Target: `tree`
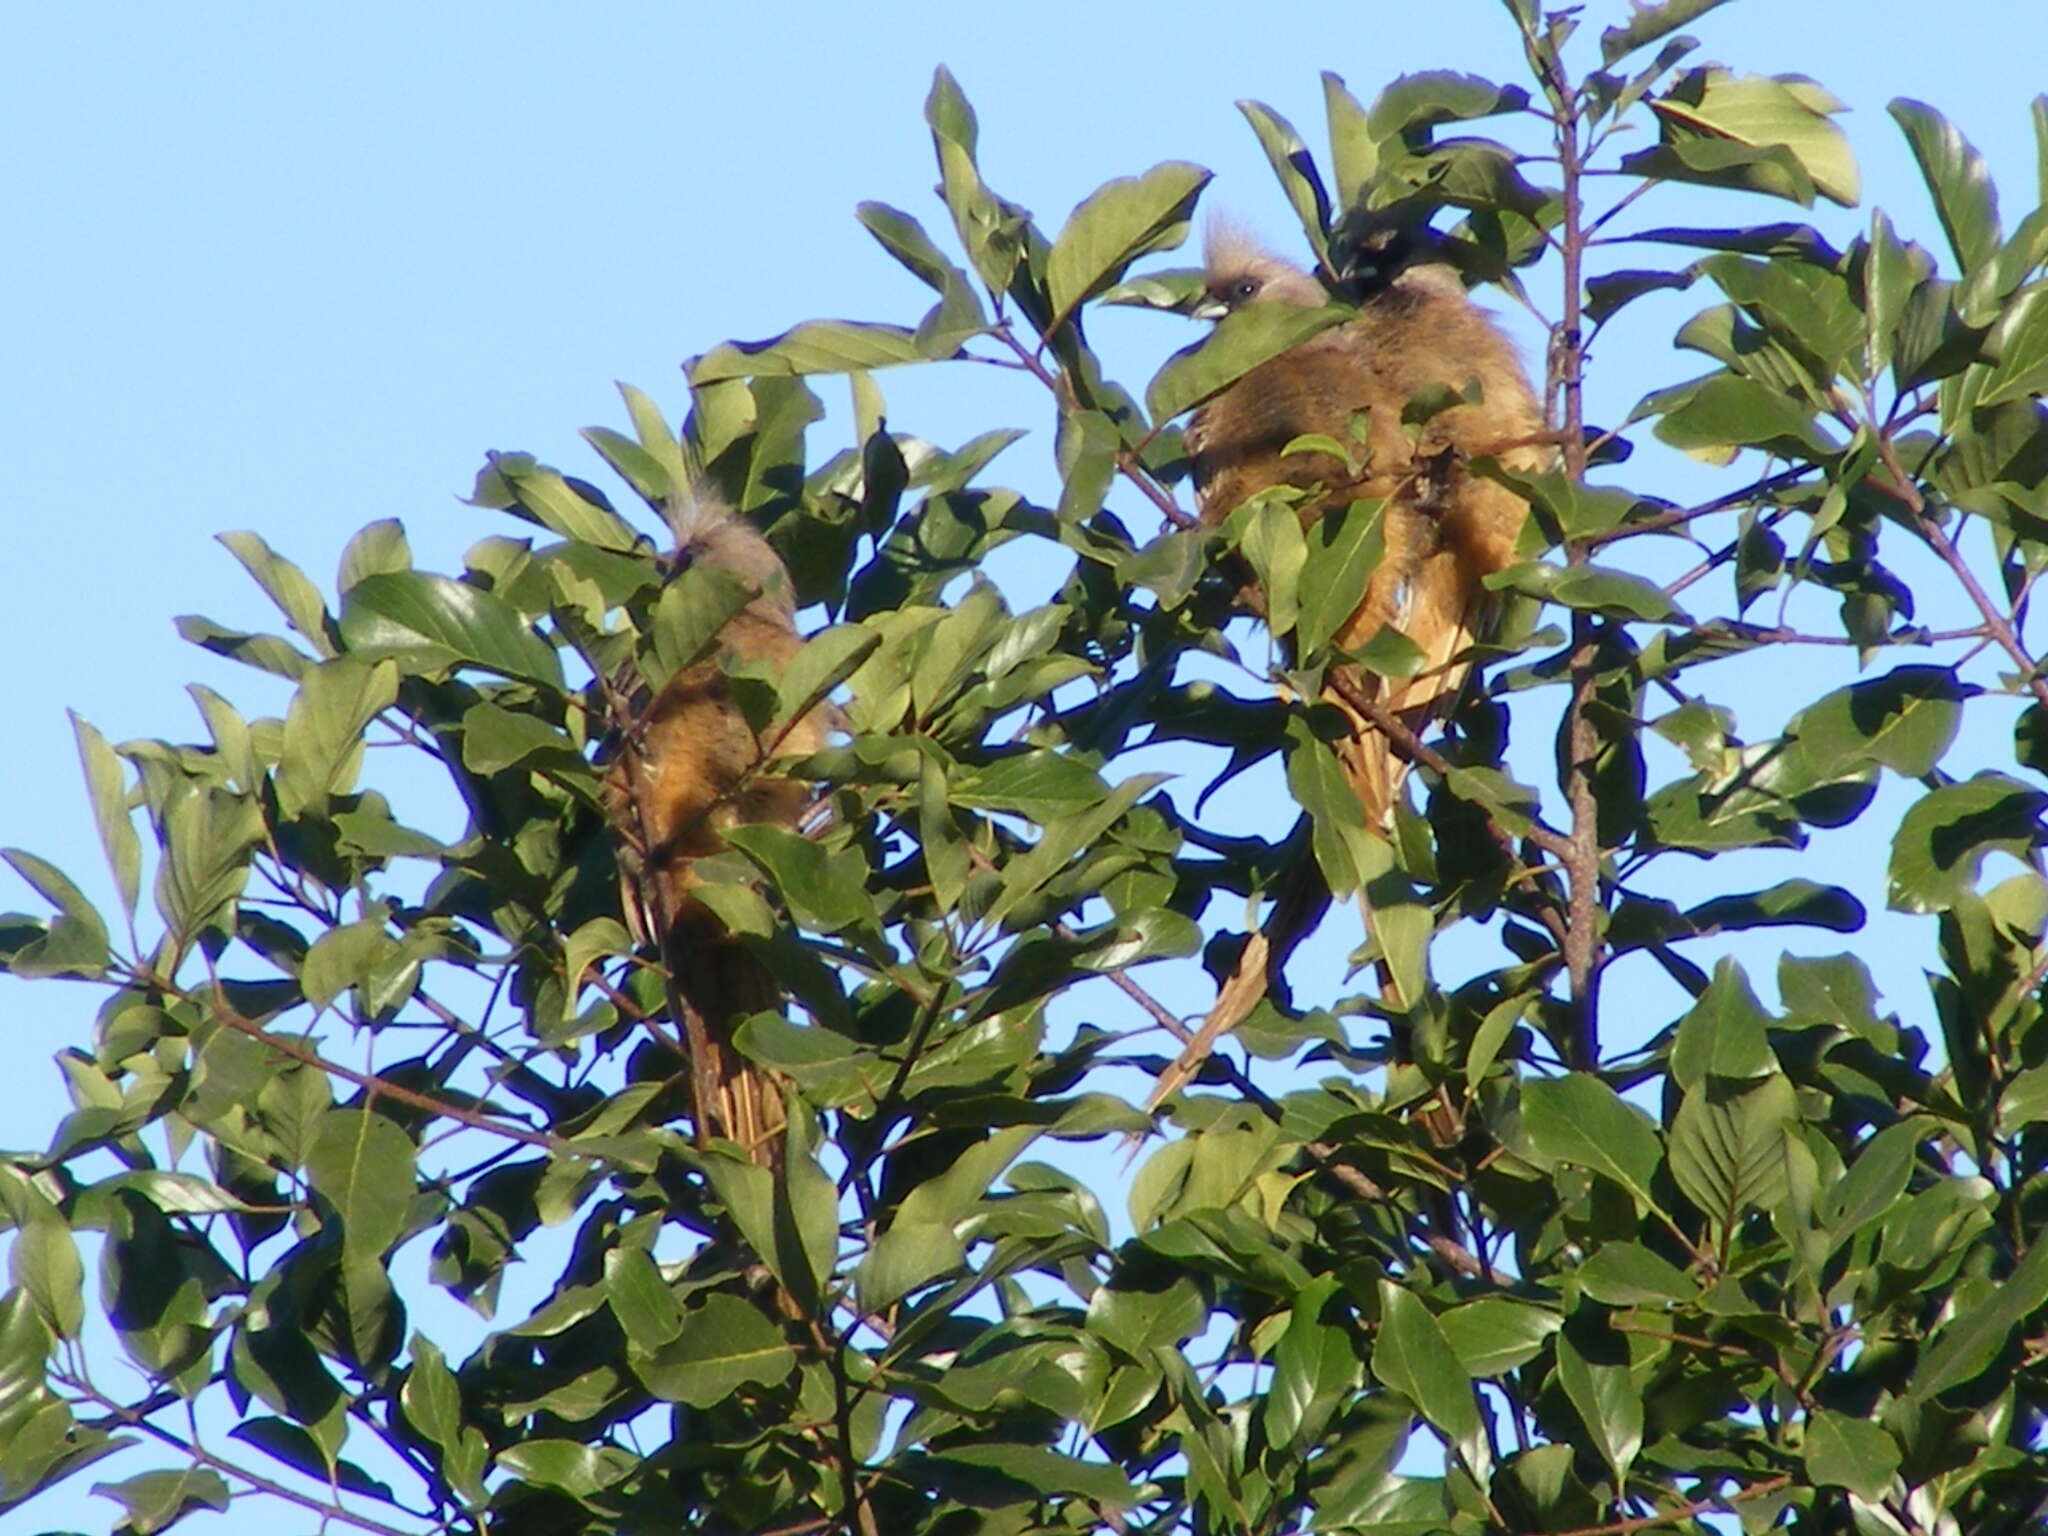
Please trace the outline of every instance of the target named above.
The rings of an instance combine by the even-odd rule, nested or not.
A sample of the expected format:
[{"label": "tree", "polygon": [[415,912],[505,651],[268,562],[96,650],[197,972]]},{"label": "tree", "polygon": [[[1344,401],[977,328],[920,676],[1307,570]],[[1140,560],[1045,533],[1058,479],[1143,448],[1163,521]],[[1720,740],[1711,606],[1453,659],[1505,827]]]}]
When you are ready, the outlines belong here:
[{"label": "tree", "polygon": [[[1931,107],[1894,104],[1939,215],[1945,258],[1903,239],[1883,212],[1844,250],[1804,223],[1637,230],[1625,213],[1668,183],[1853,205],[1856,167],[1821,86],[1686,64],[1698,0],[1640,9],[1595,40],[1514,0],[1530,83],[1411,75],[1365,107],[1331,76],[1324,166],[1270,109],[1245,107],[1316,252],[1349,208],[1434,210],[1471,279],[1547,293],[1559,469],[1514,477],[1535,529],[1480,691],[1418,758],[1423,795],[1383,846],[1336,793],[1316,707],[1332,605],[1371,556],[1369,506],[1313,557],[1282,516],[1190,527],[1176,419],[1292,338],[1238,325],[1169,363],[1138,396],[1109,379],[1084,334],[1094,305],[1186,306],[1187,274],[1129,269],[1182,240],[1207,175],[1175,162],[1098,189],[1052,237],[980,179],[973,111],[943,70],[925,107],[963,268],[908,213],[867,204],[862,222],[937,298],[916,326],[819,322],[697,358],[681,433],[628,389],[631,430],[587,433],[620,482],[657,507],[699,466],[782,550],[801,596],[831,617],[790,669],[731,680],[767,730],[838,689],[850,739],[804,763],[834,812],[816,836],[744,830],[702,897],[789,988],[793,1007],[740,1025],[737,1048],[786,1087],[789,1141],[773,1167],[695,1131],[670,998],[623,926],[596,762],[622,665],[654,678],[707,651],[742,592],[705,571],[668,581],[645,533],[598,486],[512,453],[490,458],[473,498],[542,532],[483,537],[454,577],[415,570],[400,526],[372,523],[348,547],[335,602],[257,536],[229,537],[296,639],[185,622],[186,637],[296,685],[281,722],[204,694],[208,743],[78,741],[124,919],[113,928],[60,870],[8,854],[54,915],[0,921],[7,968],[104,990],[93,1046],[60,1057],[76,1107],[51,1149],[0,1161],[12,1287],[0,1303],[0,1495],[16,1505],[135,1441],[162,1445],[164,1467],[106,1486],[138,1532],[238,1497],[281,1498],[363,1531],[1299,1530],[1581,1532],[1744,1525],[1911,1532],[2028,1530],[2042,1517],[2042,1205],[2048,689],[2027,638],[2027,596],[2048,554],[2048,212],[2005,231],[1978,155]],[[1307,866],[1372,909],[1361,954],[1429,985],[1349,996],[1270,995],[1238,1039],[1289,1077],[1215,1056],[1136,1171],[1125,1240],[1060,1146],[1150,1131],[1122,1069],[1189,1025],[1162,997],[1228,974],[1283,878]],[[1785,951],[1770,1007],[1736,958],[1703,970],[1687,947],[1736,930],[1860,928],[1859,894],[1783,868],[1814,831],[1856,826],[1889,842],[1887,900],[1937,932],[1931,1006],[1886,1013],[1853,954]],[[889,432],[875,371],[937,362],[1022,369],[1046,387],[1064,484],[1041,506],[988,478],[1008,431],[945,451]],[[1716,295],[1679,337],[1713,364],[1602,431],[1582,419],[1588,349],[1646,293],[1704,285]],[[1718,679],[1733,656],[1852,649],[1868,671],[1749,742]],[[1631,485],[1622,432],[1732,469],[1712,497],[1684,504]],[[980,567],[1023,537],[1074,557],[1058,601],[1016,614]],[[495,1331],[459,1359],[391,1267],[408,1247]],[[1291,830],[1232,823],[1207,791],[1280,764],[1302,814]],[[2013,761],[1960,778],[1943,765],[1964,714],[2013,708]],[[822,458],[806,442],[823,374],[852,378],[855,440]],[[1209,770],[1170,787],[1129,760],[1158,743],[1199,743]],[[1555,740],[1555,785],[1517,783],[1509,740]],[[1656,969],[1686,1001],[1649,1020],[1630,976]],[[1280,667],[1246,610],[1295,638]],[[202,1438],[185,1405],[241,1422]],[[1654,882],[1684,861],[1682,905]]]}]

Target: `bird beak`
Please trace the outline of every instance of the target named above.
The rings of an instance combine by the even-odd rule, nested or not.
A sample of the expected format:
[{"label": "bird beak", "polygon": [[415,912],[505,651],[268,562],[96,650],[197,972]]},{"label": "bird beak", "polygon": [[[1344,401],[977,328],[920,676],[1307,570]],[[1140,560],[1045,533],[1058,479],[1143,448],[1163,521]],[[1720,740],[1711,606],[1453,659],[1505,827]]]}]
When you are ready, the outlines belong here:
[{"label": "bird beak", "polygon": [[1191,317],[1198,320],[1214,322],[1219,321],[1228,314],[1228,306],[1220,300],[1207,298],[1189,311]]}]

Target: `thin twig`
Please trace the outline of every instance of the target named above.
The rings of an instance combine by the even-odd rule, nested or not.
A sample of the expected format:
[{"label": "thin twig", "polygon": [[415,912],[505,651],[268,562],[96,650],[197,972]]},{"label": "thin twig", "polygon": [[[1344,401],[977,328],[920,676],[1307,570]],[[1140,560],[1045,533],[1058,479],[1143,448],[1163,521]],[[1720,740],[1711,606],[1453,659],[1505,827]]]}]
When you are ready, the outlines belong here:
[{"label": "thin twig", "polygon": [[1789,1486],[1792,1481],[1791,1475],[1779,1475],[1728,1494],[1700,1500],[1655,1515],[1638,1517],[1557,1533],[1557,1536],[1628,1536],[1632,1533],[1689,1520],[1699,1515],[1719,1511],[1735,1503],[1768,1495]]},{"label": "thin twig", "polygon": [[[374,1096],[381,1095],[414,1108],[482,1130],[554,1152],[596,1157],[565,1139],[441,1100],[377,1075],[349,1068],[290,1038],[274,1035],[228,1006],[217,988],[205,1003],[214,1021],[254,1040],[288,1058],[351,1083]],[[185,995],[171,981],[146,968],[135,970],[133,978],[147,986],[166,993]]]},{"label": "thin twig", "polygon": [[132,1410],[103,1395],[83,1381],[52,1370],[51,1379],[109,1411],[112,1418],[163,1441],[195,1463],[248,1483],[252,1489],[281,1499],[332,1520],[337,1520],[380,1536],[418,1536],[414,1532],[357,1513],[336,1502],[323,1501],[209,1453],[202,1446],[148,1420],[140,1411]]}]

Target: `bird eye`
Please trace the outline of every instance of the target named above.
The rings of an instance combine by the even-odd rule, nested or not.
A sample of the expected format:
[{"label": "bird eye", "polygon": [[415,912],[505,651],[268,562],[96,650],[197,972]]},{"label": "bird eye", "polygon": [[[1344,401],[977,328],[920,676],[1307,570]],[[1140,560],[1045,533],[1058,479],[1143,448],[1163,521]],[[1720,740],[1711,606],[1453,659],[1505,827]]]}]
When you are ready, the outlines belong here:
[{"label": "bird eye", "polygon": [[1230,293],[1233,300],[1242,301],[1254,298],[1259,291],[1260,285],[1256,279],[1247,278],[1239,281],[1231,287]]}]

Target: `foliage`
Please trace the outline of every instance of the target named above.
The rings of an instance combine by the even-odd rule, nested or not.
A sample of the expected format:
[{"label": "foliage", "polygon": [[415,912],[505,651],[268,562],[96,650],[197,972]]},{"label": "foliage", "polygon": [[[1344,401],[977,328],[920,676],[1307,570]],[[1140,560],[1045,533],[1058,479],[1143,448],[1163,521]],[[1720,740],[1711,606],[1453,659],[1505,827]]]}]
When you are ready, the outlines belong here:
[{"label": "foliage", "polygon": [[[2048,213],[2005,230],[1981,159],[1932,107],[1894,104],[1939,214],[1941,254],[1905,240],[1881,211],[1845,250],[1799,222],[1615,234],[1617,216],[1666,182],[1851,205],[1857,170],[1820,85],[1684,65],[1705,0],[1636,7],[1583,70],[1575,20],[1509,0],[1530,66],[1526,89],[1445,72],[1397,79],[1368,107],[1327,75],[1328,158],[1263,105],[1245,110],[1319,256],[1354,208],[1438,210],[1474,280],[1551,283],[1560,469],[1516,478],[1536,529],[1483,690],[1429,755],[1389,853],[1342,800],[1314,698],[1345,588],[1374,558],[1362,521],[1311,561],[1272,518],[1192,528],[1176,417],[1330,315],[1229,326],[1135,392],[1109,379],[1085,335],[1097,305],[1188,306],[1187,274],[1130,267],[1182,241],[1208,173],[1178,162],[1104,185],[1053,236],[980,179],[975,115],[943,70],[926,105],[960,266],[909,213],[866,204],[861,221],[936,297],[915,325],[821,321],[698,357],[682,434],[629,388],[630,431],[586,434],[618,479],[657,508],[697,465],[784,552],[802,598],[831,617],[787,674],[733,680],[763,720],[840,690],[848,739],[804,764],[834,812],[818,835],[744,831],[702,897],[784,980],[796,1007],[747,1021],[738,1044],[788,1086],[791,1140],[775,1170],[691,1135],[663,988],[626,936],[598,793],[601,679],[631,660],[656,678],[706,652],[734,596],[712,579],[666,583],[647,535],[596,486],[513,453],[491,457],[474,500],[533,529],[481,538],[455,576],[416,570],[397,522],[364,528],[342,557],[336,601],[253,533],[225,540],[283,614],[289,638],[182,620],[187,639],[293,683],[284,719],[251,719],[199,688],[207,742],[77,740],[123,914],[111,924],[60,870],[7,854],[53,915],[0,918],[7,968],[102,989],[93,1041],[58,1058],[75,1106],[50,1148],[0,1160],[11,1286],[0,1304],[0,1498],[16,1506],[138,1440],[161,1444],[165,1467],[102,1486],[133,1532],[264,1496],[364,1531],[1602,1531],[1707,1529],[2030,1530],[2043,1509],[2047,890],[2041,871],[2048,686],[2024,636],[2027,595],[2048,557]],[[1374,909],[1365,960],[1441,972],[1406,1010],[1377,997],[1268,998],[1240,1035],[1259,1056],[1300,1065],[1279,1094],[1217,1057],[1135,1173],[1124,1240],[1068,1151],[1149,1127],[1113,1067],[1164,1065],[1144,1031],[1188,1029],[1131,971],[1229,973],[1240,914],[1310,858]],[[1887,901],[1939,931],[1931,1009],[1888,1014],[1853,954],[1787,950],[1771,1006],[1736,960],[1703,970],[1686,946],[1740,929],[1858,930],[1859,896],[1806,877],[1748,890],[1737,857],[1858,821],[1891,844]],[[1581,378],[1588,343],[1646,293],[1713,290],[1678,338],[1710,371],[1651,393],[1622,425],[1744,476],[1696,506],[1589,473]],[[942,363],[1028,370],[1056,418],[1060,496],[1044,506],[988,478],[1010,430],[945,450],[887,429],[876,369]],[[1713,679],[1725,657],[1804,644],[1852,646],[1869,672],[1749,742]],[[1217,783],[1278,756],[1303,820],[1275,838],[1204,811]],[[1053,602],[1017,613],[980,566],[1019,538],[1066,550],[1073,570]],[[1943,771],[1966,711],[2023,702],[2010,770]],[[1678,1018],[1615,1018],[1600,983],[1626,960],[1663,967],[1692,998]],[[401,1277],[407,1249],[494,1328],[464,1356]],[[856,440],[815,458],[813,376],[851,377]],[[1503,743],[1556,720],[1556,787],[1510,780]],[[1207,777],[1168,789],[1129,756],[1157,743],[1213,746]],[[1249,596],[1297,641],[1278,679],[1234,613]],[[1828,634],[1745,616],[1808,592],[1832,593]],[[1682,908],[1644,885],[1682,854],[1701,898]],[[235,1444],[197,1437],[182,1409],[226,1400]],[[1946,633],[1915,622],[1937,585],[1971,617]],[[1685,538],[1705,553],[1674,577],[1637,552]],[[1907,792],[1895,826],[1872,810],[1887,776]],[[1959,669],[1986,646],[2004,670],[1981,685]],[[1691,771],[1652,785],[1661,742]]]}]

